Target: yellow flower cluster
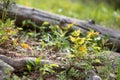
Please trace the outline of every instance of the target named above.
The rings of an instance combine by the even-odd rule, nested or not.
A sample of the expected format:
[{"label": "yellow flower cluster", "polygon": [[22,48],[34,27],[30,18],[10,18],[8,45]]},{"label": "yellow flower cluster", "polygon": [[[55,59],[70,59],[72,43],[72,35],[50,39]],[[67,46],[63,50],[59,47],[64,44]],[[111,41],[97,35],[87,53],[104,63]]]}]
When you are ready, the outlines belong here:
[{"label": "yellow flower cluster", "polygon": [[87,34],[87,36],[88,38],[95,37],[99,35],[99,32],[94,32],[94,30],[90,29],[90,30]]},{"label": "yellow flower cluster", "polygon": [[83,46],[79,47],[79,51],[84,52],[82,53],[87,53],[87,48],[84,44]]},{"label": "yellow flower cluster", "polygon": [[[90,30],[87,34],[86,36],[80,36],[82,35],[80,30],[76,30],[71,34],[70,39],[70,41],[73,42],[73,48],[76,54],[74,55],[78,54],[81,58],[82,57],[86,54],[88,53],[88,47],[90,50],[90,47],[94,49],[100,50],[100,46],[99,48],[95,42],[94,44],[93,38],[96,38],[99,34],[99,32],[94,32],[94,30]],[[91,43],[91,41],[92,41],[92,42]],[[73,51],[73,53],[74,53],[74,52]]]}]

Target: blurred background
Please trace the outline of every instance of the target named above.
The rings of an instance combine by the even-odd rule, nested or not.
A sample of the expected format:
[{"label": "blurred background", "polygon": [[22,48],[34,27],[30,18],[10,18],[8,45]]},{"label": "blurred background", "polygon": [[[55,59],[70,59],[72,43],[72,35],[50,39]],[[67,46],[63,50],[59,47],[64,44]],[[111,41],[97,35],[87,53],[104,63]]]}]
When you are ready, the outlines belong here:
[{"label": "blurred background", "polygon": [[19,0],[15,1],[19,4],[21,4],[27,6],[32,7],[43,10],[54,13],[67,16],[70,17],[76,18],[84,20],[88,20],[91,19],[95,20],[97,24],[104,25],[111,28],[118,29],[120,30],[120,0]]}]

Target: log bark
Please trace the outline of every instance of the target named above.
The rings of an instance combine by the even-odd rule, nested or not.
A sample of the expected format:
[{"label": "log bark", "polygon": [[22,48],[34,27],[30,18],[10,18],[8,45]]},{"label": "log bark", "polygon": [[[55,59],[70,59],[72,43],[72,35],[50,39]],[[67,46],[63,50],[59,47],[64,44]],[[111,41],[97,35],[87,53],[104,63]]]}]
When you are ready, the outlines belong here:
[{"label": "log bark", "polygon": [[[4,68],[3,71],[0,71],[0,79],[2,80],[6,80],[6,77],[5,76],[11,75],[9,74],[5,74],[4,72],[6,69],[6,65],[7,67],[10,66],[11,72],[11,73],[14,72],[14,68],[16,72],[18,69],[18,71],[22,71],[26,70],[26,67],[27,63],[25,62],[30,61],[31,61],[35,62],[36,58],[30,57],[26,57],[17,59],[13,59],[8,57],[4,55],[0,55],[0,65],[2,61],[2,67]],[[60,71],[70,68],[70,66],[66,65],[59,64],[52,61],[45,60],[41,60],[40,64],[41,62],[41,65],[48,64],[58,64],[58,67],[55,67],[54,70],[59,71],[60,69]],[[90,79],[91,80],[93,80],[96,79],[94,80],[99,79],[101,80],[101,78],[97,75],[96,74],[93,70],[91,70],[88,75],[89,75]],[[82,69],[82,68],[74,66],[76,69]],[[98,77],[93,77],[96,76]]]},{"label": "log bark", "polygon": [[[4,76],[6,75],[10,75],[9,74],[5,74],[4,72],[6,68],[9,68],[11,71],[11,73],[15,71],[16,73],[16,71],[20,72],[24,72],[22,71],[26,70],[27,61],[30,61],[35,62],[36,60],[36,58],[34,57],[30,57],[16,58],[11,58],[4,55],[0,55],[0,62],[1,66],[0,64],[1,70],[4,70],[1,72],[0,70],[0,75],[3,75],[1,76],[0,77],[0,79],[3,80],[4,80]],[[42,64],[40,65],[49,64],[57,64],[58,66],[59,67],[55,67],[54,70],[59,71],[65,70],[70,68],[70,66],[67,64],[60,63],[56,63],[56,62],[48,60],[44,60],[42,59],[40,63]],[[114,60],[119,57],[120,57],[120,54],[119,54],[115,52],[107,52],[111,54],[110,59]],[[92,71],[93,72],[89,71],[91,72],[88,74],[90,76],[90,80],[94,80],[95,77],[95,80],[96,80],[96,77],[95,76],[97,76],[97,78],[101,80],[101,79],[98,75],[94,74],[96,73]],[[84,69],[78,66],[75,66],[74,63],[71,67],[75,67],[73,68],[77,69],[81,71],[84,71]],[[112,66],[116,65],[117,64],[112,64]],[[103,66],[105,66],[104,64]]]},{"label": "log bark", "polygon": [[[48,22],[52,24],[63,25],[61,26],[65,25],[70,24],[74,22],[75,26],[72,27],[72,29],[80,29],[84,32],[90,31],[89,30],[90,28],[96,30],[94,31],[100,32],[101,36],[103,36],[103,37],[107,35],[109,35],[110,38],[109,41],[110,42],[114,45],[116,46],[116,51],[119,52],[120,52],[120,31],[111,29],[105,27],[100,25],[94,24],[94,22],[90,22],[82,20],[71,18],[67,17],[54,14],[50,13],[40,10],[39,10],[32,8],[27,7],[15,4],[11,4],[13,5],[9,5],[8,12],[8,17],[12,19],[16,19],[16,24],[17,26],[21,26],[22,25],[22,21],[25,20],[30,20],[34,22],[38,25],[41,25],[44,21]],[[2,13],[3,6],[1,2],[0,4],[0,16],[2,16],[1,12]]]},{"label": "log bark", "polygon": [[[1,66],[3,66],[1,63],[1,61],[5,62],[6,63],[15,69],[10,68],[10,70],[15,71],[24,71],[26,69],[27,61],[37,62],[36,61],[36,57],[22,57],[24,56],[20,57],[19,56],[13,57],[9,57],[4,54],[16,54],[14,53],[16,52],[11,52],[0,48],[0,61],[1,67],[0,65],[0,70],[2,67]],[[49,64],[56,64],[60,67],[55,68],[58,70],[63,70],[70,67],[70,66],[61,62],[54,62],[53,60],[49,60],[48,58],[48,60],[44,59],[42,59],[40,63],[42,64],[40,65]],[[110,55],[109,58],[110,60],[114,60],[120,57],[120,54],[116,52],[108,51],[110,52],[106,52],[105,54],[109,54]],[[84,69],[76,65],[72,64],[71,66],[77,68],[75,69],[83,70],[84,70]],[[97,65],[94,65],[94,62],[93,65],[94,66],[104,66],[106,65],[102,63]],[[67,54],[66,54],[62,54],[60,55],[67,56]],[[19,53],[15,53],[17,54],[19,54]]]}]

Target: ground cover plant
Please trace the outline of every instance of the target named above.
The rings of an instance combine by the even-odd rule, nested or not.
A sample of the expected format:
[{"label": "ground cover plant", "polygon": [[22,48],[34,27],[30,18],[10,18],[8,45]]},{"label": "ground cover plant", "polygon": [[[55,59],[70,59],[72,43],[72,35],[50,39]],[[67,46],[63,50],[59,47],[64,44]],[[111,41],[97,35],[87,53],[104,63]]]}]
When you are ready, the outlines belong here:
[{"label": "ground cover plant", "polygon": [[[35,63],[30,61],[26,62],[29,63],[26,65],[28,70],[29,71],[25,71],[22,78],[14,76],[11,78],[20,79],[41,79],[39,80],[50,78],[55,80],[59,80],[63,79],[66,80],[70,80],[72,79],[77,80],[89,79],[90,76],[88,76],[90,70],[93,70],[104,79],[110,79],[110,73],[116,74],[115,73],[115,72],[112,68],[111,60],[110,60],[108,55],[109,55],[107,47],[105,46],[107,43],[107,39],[102,38],[100,37],[98,32],[93,32],[95,31],[90,29],[90,31],[86,34],[80,31],[82,30],[77,30],[69,32],[70,27],[69,27],[69,25],[67,29],[62,29],[57,25],[43,26],[47,23],[45,22],[40,28],[41,32],[40,34],[36,33],[33,31],[25,32],[25,35],[21,34],[19,36],[21,36],[23,37],[18,39],[18,38],[18,34],[12,35],[11,34],[11,38],[6,39],[2,44],[7,44],[5,45],[12,44],[6,48],[13,50],[18,52],[23,56],[36,56],[38,57]],[[61,71],[57,71],[59,72],[53,70],[53,67],[58,67],[58,65],[56,64],[50,64],[52,65],[47,64],[43,65],[39,64],[41,60],[42,59],[47,59],[55,61],[59,63],[61,62],[63,64],[68,65],[66,66],[68,67]],[[30,43],[26,43],[30,40],[32,42],[36,42],[40,45],[36,45],[32,46]],[[14,26],[12,31],[16,32]],[[63,56],[61,56],[61,53],[66,54]],[[6,32],[8,33],[5,35],[8,36],[7,34],[10,34],[10,32]],[[34,36],[35,34],[39,34],[35,37]],[[11,49],[8,47],[12,47],[13,45],[13,48]],[[28,50],[32,51],[31,53],[29,52],[28,51]],[[49,77],[50,74],[53,78]],[[49,30],[47,33],[46,30],[49,29]],[[8,42],[11,41],[11,43],[5,43]],[[3,49],[6,46],[2,46]],[[70,24],[70,26],[73,25],[74,24]],[[27,40],[22,40],[23,38]],[[16,39],[17,39],[19,40],[17,42]],[[8,56],[12,56],[11,54]],[[10,22],[9,26],[11,24]],[[99,69],[96,68],[100,67],[99,68]],[[39,36],[38,38],[36,37]],[[27,77],[24,76],[26,75]]]},{"label": "ground cover plant", "polygon": [[[71,30],[71,27],[75,24],[69,24],[65,27],[67,28],[62,28],[58,25],[51,25],[47,22],[44,22],[41,26],[38,26],[32,22],[28,20],[29,21],[23,21],[23,26],[28,23],[29,23],[34,26],[35,26],[34,30],[29,30],[31,29],[25,31],[22,27],[16,27],[13,20],[7,19],[3,19],[5,20],[0,20],[0,47],[11,51],[17,52],[19,54],[3,54],[10,57],[14,57],[18,58],[26,56],[38,57],[37,58],[35,62],[29,61],[27,61],[27,66],[26,64],[27,70],[25,71],[12,74],[11,76],[6,79],[11,80],[17,80],[15,79],[22,80],[28,80],[32,79],[39,80],[67,80],[88,80],[93,76],[90,76],[92,70],[96,73],[93,75],[98,75],[104,80],[108,79],[107,80],[111,79],[116,80],[115,79],[119,80],[120,74],[119,75],[120,64],[119,60],[116,60],[113,64],[113,60],[109,59],[110,55],[108,47],[106,47],[110,44],[107,42],[109,38],[100,36],[99,32],[95,32],[95,31],[91,29],[86,33],[84,33],[80,30]],[[55,68],[59,67],[59,65],[57,64],[47,64],[41,65],[42,63],[41,64],[42,59],[45,59],[54,61],[61,64],[65,65],[63,70],[56,70]],[[115,71],[114,69],[114,64],[115,64],[119,65],[118,66]],[[40,32],[36,31],[36,27],[38,27],[39,27],[39,31]],[[116,76],[111,76],[111,75],[115,75]]]}]

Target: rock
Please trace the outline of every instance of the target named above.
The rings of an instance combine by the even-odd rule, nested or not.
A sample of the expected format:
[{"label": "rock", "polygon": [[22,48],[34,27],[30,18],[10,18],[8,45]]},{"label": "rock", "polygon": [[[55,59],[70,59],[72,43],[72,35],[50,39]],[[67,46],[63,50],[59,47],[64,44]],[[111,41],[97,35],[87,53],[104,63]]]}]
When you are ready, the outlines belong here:
[{"label": "rock", "polygon": [[111,51],[108,51],[108,52],[110,55],[109,59],[110,58],[111,59],[115,59],[120,58],[120,53]]},{"label": "rock", "polygon": [[1,60],[0,61],[0,80],[6,80],[7,76],[8,78],[14,70],[14,68],[9,65]]},{"label": "rock", "polygon": [[113,80],[111,79],[116,79],[117,76],[115,74],[111,73],[110,74],[110,79]]},{"label": "rock", "polygon": [[100,77],[92,70],[90,70],[88,74],[89,74],[89,79],[92,80],[102,80],[101,77]]},{"label": "rock", "polygon": [[91,80],[102,80],[98,75],[94,75],[94,77],[93,75]]}]

